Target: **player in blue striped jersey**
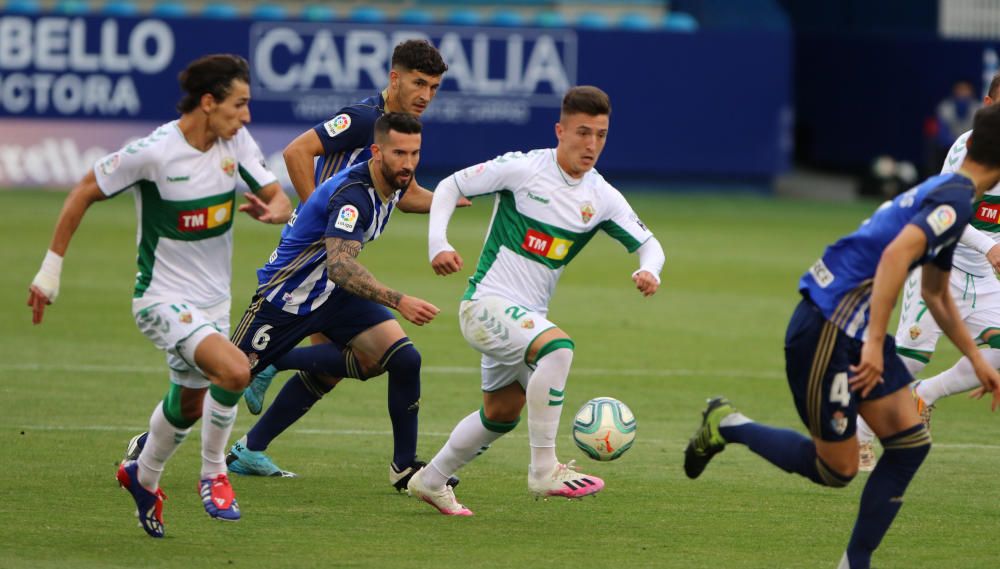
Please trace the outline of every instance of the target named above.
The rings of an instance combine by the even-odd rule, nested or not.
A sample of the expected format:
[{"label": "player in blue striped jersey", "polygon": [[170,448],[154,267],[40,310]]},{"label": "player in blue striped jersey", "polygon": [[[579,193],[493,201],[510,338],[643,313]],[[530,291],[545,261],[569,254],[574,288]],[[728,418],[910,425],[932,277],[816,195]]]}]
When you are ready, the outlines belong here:
[{"label": "player in blue striped jersey", "polygon": [[[233,341],[250,359],[252,371],[265,367],[314,333],[322,333],[338,345],[350,347],[343,352],[328,350],[313,365],[305,366],[286,385],[263,417],[233,448],[228,461],[232,472],[261,474],[252,461],[267,458],[263,453],[270,442],[300,417],[342,377],[366,378],[372,376],[359,362],[353,350],[376,354],[377,372],[388,371],[388,404],[395,440],[393,463],[398,471],[412,468],[416,461],[417,415],[419,409],[421,357],[389,310],[394,309],[416,326],[431,322],[439,309],[416,297],[405,295],[380,283],[356,258],[364,246],[382,235],[394,209],[406,203],[419,156],[421,124],[414,116],[402,113],[389,113],[376,120],[372,160],[343,171],[321,185],[284,229],[280,243],[258,275],[258,291],[233,335]],[[271,475],[291,475],[275,468]]]},{"label": "player in blue striped jersey", "polygon": [[414,39],[403,42],[396,46],[392,55],[388,86],[380,92],[342,109],[327,121],[316,125],[298,136],[284,150],[283,155],[289,176],[300,199],[304,202],[318,185],[344,169],[369,159],[375,121],[386,112],[401,112],[411,114],[419,118],[434,98],[448,68],[438,51],[427,41]]},{"label": "player in blue striped jersey", "polygon": [[873,554],[902,505],[903,493],[930,450],[930,438],[907,387],[913,378],[896,353],[894,338],[886,334],[889,316],[910,269],[922,266],[922,297],[943,331],[972,363],[985,391],[992,392],[994,410],[1000,397],[1000,376],[981,354],[965,327],[949,291],[949,273],[957,241],[971,218],[972,202],[1000,180],[1000,105],[978,111],[966,161],[957,173],[936,176],[880,207],[858,230],[832,244],[799,281],[802,299],[792,315],[785,338],[786,374],[801,421],[809,428],[811,437],[757,423],[736,411],[723,397],[711,399],[699,427],[685,451],[685,474],[698,478],[712,457],[731,443],[740,443],[787,472],[795,472],[823,486],[845,487],[858,472],[856,423],[859,412],[883,442],[884,455],[871,474],[862,494],[858,518],[838,569],[868,569]]},{"label": "player in blue striped jersey", "polygon": [[[366,161],[371,156],[374,122],[386,112],[405,112],[419,117],[435,97],[447,67],[438,51],[426,40],[408,40],[397,45],[392,54],[388,86],[381,92],[340,110],[336,115],[301,134],[287,146],[283,154],[290,178],[303,206],[318,185],[355,164]],[[312,338],[314,345],[325,346],[293,350],[259,371],[244,394],[251,414],[261,414],[265,394],[277,372],[283,370],[296,370],[321,365],[330,358],[339,359],[341,347],[332,344],[320,333]],[[239,445],[234,445],[232,460],[236,471],[246,474],[272,475],[281,472],[265,455],[253,455],[244,452],[241,460]],[[433,193],[418,185],[415,180],[407,191],[407,199],[398,205],[400,210],[411,213],[427,213]],[[289,406],[290,411],[272,414],[265,420],[276,429],[294,423],[302,413]],[[368,354],[361,348],[354,352],[362,364],[377,374],[377,354]],[[397,485],[400,476],[408,477],[409,472],[398,473],[390,469],[390,482]],[[299,378],[294,376],[288,381],[299,382]],[[287,407],[282,400],[278,406]]]}]

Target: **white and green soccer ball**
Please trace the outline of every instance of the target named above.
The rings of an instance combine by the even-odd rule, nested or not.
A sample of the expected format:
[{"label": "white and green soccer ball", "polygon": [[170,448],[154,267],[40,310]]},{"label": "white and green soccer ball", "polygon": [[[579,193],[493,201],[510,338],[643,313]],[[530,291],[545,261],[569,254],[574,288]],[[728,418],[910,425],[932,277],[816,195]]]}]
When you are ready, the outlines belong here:
[{"label": "white and green soccer ball", "polygon": [[636,420],[631,410],[619,400],[609,397],[600,397],[591,400],[582,406],[575,416],[572,433],[575,444],[591,458],[600,461],[608,461],[617,459],[633,445],[636,433]]}]

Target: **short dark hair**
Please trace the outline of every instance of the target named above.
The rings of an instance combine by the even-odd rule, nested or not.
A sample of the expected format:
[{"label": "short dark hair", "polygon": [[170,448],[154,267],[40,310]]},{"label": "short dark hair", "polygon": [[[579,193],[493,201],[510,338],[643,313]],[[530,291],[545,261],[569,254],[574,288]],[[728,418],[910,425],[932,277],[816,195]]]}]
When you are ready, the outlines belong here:
[{"label": "short dark hair", "polygon": [[443,60],[438,50],[426,40],[413,39],[398,44],[394,49],[391,61],[391,68],[401,68],[411,71],[417,71],[432,76],[441,76],[448,70],[448,66]]},{"label": "short dark hair", "polygon": [[1000,104],[994,104],[980,109],[975,113],[973,121],[973,131],[970,138],[967,157],[976,162],[991,167],[1000,167]]},{"label": "short dark hair", "polygon": [[583,113],[591,116],[606,115],[610,115],[611,111],[611,106],[609,97],[604,91],[594,86],[579,86],[569,89],[562,100],[561,115],[569,115],[579,113]]},{"label": "short dark hair", "polygon": [[179,83],[185,94],[177,104],[176,108],[181,113],[188,113],[197,108],[204,94],[210,94],[218,101],[224,100],[230,91],[234,80],[241,80],[249,84],[250,80],[249,66],[246,60],[241,56],[232,54],[213,54],[199,58],[188,65],[178,76]]},{"label": "short dark hair", "polygon": [[375,138],[376,143],[380,143],[385,141],[390,131],[394,131],[406,134],[420,134],[422,129],[422,125],[417,117],[409,113],[393,112],[384,114],[376,120],[374,128]]},{"label": "short dark hair", "polygon": [[993,76],[991,80],[987,94],[989,96],[993,99],[996,100],[999,94],[998,91],[1000,91],[1000,72],[996,72]]}]

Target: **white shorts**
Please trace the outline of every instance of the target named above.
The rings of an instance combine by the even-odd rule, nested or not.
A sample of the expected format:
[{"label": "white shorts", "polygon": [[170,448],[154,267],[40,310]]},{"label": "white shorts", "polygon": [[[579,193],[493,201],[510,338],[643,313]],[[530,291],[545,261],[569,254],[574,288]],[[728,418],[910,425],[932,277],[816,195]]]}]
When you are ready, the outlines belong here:
[{"label": "white shorts", "polygon": [[459,317],[462,334],[472,347],[483,354],[481,363],[483,391],[492,392],[507,386],[516,381],[526,388],[532,369],[525,360],[530,345],[540,334],[556,326],[542,314],[518,305],[512,301],[494,296],[485,296],[480,299],[461,301]]},{"label": "white shorts", "polygon": [[183,301],[164,301],[138,309],[133,309],[133,315],[140,331],[158,348],[167,352],[166,359],[170,371],[169,375],[171,382],[188,388],[201,389],[209,387],[210,383],[195,363],[194,354],[201,341],[213,334],[223,334],[227,339],[229,333],[230,299],[218,304],[202,308],[193,307]]},{"label": "white shorts", "polygon": [[[963,321],[972,337],[979,343],[983,334],[992,329],[1000,329],[1000,283],[994,275],[983,277],[975,276],[953,267],[950,275],[949,288]],[[896,335],[897,348],[905,355],[925,362],[935,350],[936,344],[942,335],[942,331],[929,312],[920,295],[921,283],[921,271],[919,267],[912,271],[905,284],[899,323]]]}]

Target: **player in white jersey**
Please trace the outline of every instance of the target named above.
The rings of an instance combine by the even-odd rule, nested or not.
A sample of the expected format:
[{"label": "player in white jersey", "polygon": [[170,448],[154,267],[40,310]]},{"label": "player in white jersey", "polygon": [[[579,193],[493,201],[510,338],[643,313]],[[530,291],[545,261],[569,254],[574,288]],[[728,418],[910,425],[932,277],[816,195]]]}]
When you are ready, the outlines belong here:
[{"label": "player in white jersey", "polygon": [[[973,338],[984,348],[981,354],[996,368],[1000,368],[1000,285],[995,272],[1000,270],[1000,183],[987,191],[975,207],[972,219],[963,233],[955,253],[950,278],[950,290],[966,326]],[[914,378],[928,364],[942,335],[941,329],[927,310],[920,293],[921,269],[912,270],[905,284],[898,328],[896,334],[897,352]],[[920,413],[928,427],[933,406],[939,398],[974,389],[981,385],[968,359],[963,356],[953,367],[931,378],[916,381],[911,387]],[[866,423],[859,418],[859,458],[861,471],[871,471],[875,467],[874,435]],[[958,137],[946,157],[941,173],[955,173],[966,158],[971,130]],[[992,105],[1000,94],[1000,72],[992,78],[983,107]]]},{"label": "player in white jersey", "polygon": [[166,351],[171,388],[151,416],[148,439],[137,461],[122,462],[117,474],[118,482],[134,496],[142,528],[152,537],[163,537],[163,493],[158,484],[166,462],[189,433],[193,424],[203,415],[209,419],[202,423],[202,465],[198,490],[207,513],[214,518],[236,521],[241,515],[226,473],[225,452],[241,395],[251,377],[248,358],[228,340],[233,223],[236,180],[241,177],[252,191],[238,209],[261,222],[283,224],[290,216],[290,202],[265,164],[258,146],[244,127],[249,121],[249,67],[241,56],[210,55],[192,62],[178,78],[185,93],[177,107],[181,117],[156,129],[153,133],[99,160],[67,197],[41,270],[32,282],[29,299],[35,324],[40,323],[46,306],[57,298],[63,256],[86,211],[94,203],[131,190],[136,199],[138,222],[138,266],[131,311],[140,330],[160,349]]},{"label": "player in white jersey", "polygon": [[447,242],[446,229],[458,198],[495,194],[495,206],[484,248],[460,307],[460,325],[464,338],[481,354],[483,406],[460,421],[446,443],[429,464],[411,478],[407,490],[447,515],[471,515],[446,483],[453,474],[517,424],[526,402],[531,459],[527,487],[536,496],[580,497],[600,491],[605,483],[599,478],[577,472],[572,461],[562,465],[556,457],[555,442],[574,345],[570,337],[547,318],[549,302],[564,268],[600,229],[639,255],[640,267],[631,277],[644,297],[656,293],[664,258],[661,246],[635,214],[623,196],[593,169],[605,144],[609,126],[610,104],[606,93],[593,86],[571,88],[564,97],[560,119],[556,126],[557,148],[507,154],[456,173],[440,183],[434,193],[429,230],[429,254],[434,271],[443,276],[462,269],[462,258]]}]

